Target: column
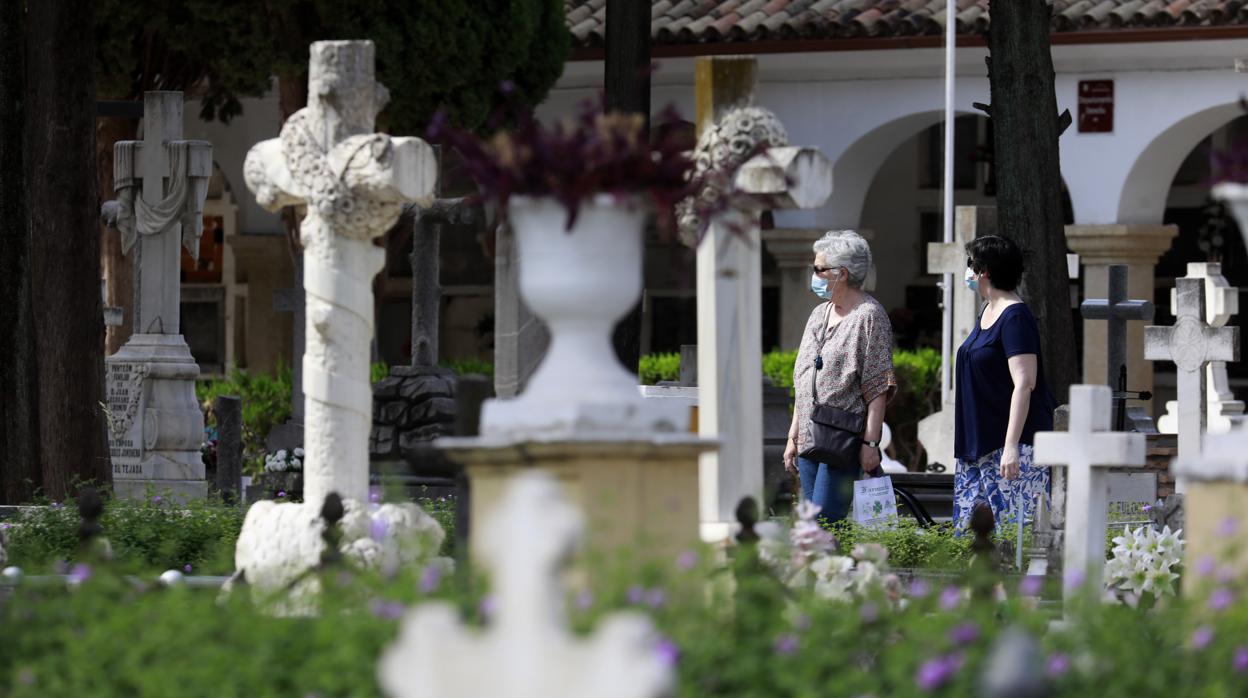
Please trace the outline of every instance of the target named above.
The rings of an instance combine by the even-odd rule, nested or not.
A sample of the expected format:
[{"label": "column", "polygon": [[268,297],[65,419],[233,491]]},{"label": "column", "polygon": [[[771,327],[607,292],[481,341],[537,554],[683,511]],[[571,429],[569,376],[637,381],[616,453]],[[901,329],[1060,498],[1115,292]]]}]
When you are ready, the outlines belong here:
[{"label": "column", "polygon": [[823,228],[811,229],[775,229],[762,231],[763,244],[776,261],[779,272],[780,349],[793,350],[798,348],[811,311],[821,300],[810,291],[811,267],[813,256],[812,244],[826,232]]}]

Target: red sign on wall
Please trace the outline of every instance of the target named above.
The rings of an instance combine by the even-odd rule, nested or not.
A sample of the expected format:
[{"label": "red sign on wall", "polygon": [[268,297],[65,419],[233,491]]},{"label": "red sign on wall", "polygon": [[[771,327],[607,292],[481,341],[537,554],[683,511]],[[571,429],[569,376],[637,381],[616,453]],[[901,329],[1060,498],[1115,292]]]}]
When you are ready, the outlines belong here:
[{"label": "red sign on wall", "polygon": [[1114,80],[1085,80],[1078,83],[1078,131],[1085,133],[1108,133],[1113,131],[1114,97]]}]

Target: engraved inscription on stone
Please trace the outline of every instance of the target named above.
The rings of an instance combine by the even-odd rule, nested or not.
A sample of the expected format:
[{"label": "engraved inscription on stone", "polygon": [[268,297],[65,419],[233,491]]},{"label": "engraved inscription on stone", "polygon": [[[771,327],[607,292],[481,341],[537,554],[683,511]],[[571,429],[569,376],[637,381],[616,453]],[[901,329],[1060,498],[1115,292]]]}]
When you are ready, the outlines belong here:
[{"label": "engraved inscription on stone", "polygon": [[115,477],[142,477],[142,420],[136,418],[144,407],[143,392],[147,366],[141,363],[111,362],[107,364],[107,404],[109,415],[109,434],[110,456]]}]

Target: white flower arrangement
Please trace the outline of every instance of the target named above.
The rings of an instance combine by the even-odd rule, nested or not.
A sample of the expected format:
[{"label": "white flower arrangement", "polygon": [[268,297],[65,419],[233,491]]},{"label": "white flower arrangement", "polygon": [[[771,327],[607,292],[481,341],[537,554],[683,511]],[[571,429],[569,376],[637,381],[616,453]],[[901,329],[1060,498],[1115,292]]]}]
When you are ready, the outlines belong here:
[{"label": "white flower arrangement", "polygon": [[297,447],[292,450],[280,449],[276,453],[266,454],[265,459],[265,472],[277,472],[300,471],[302,470],[304,451],[301,447]]},{"label": "white flower arrangement", "polygon": [[760,533],[760,558],[770,566],[786,584],[795,588],[810,584],[820,596],[832,600],[847,601],[867,596],[874,588],[899,586],[894,575],[887,574],[888,550],[877,544],[857,544],[849,556],[838,554],[836,541],[833,535],[817,522],[818,507],[810,501],[802,501],[794,510],[795,519],[786,539],[778,526],[759,525],[756,530]]},{"label": "white flower arrangement", "polygon": [[1113,558],[1107,561],[1104,576],[1106,585],[1109,589],[1128,593],[1136,597],[1149,592],[1156,598],[1175,594],[1174,581],[1180,576],[1171,569],[1181,562],[1184,543],[1180,536],[1182,529],[1172,532],[1168,525],[1159,532],[1151,526],[1142,526],[1133,530],[1124,526],[1123,535],[1113,538]]}]

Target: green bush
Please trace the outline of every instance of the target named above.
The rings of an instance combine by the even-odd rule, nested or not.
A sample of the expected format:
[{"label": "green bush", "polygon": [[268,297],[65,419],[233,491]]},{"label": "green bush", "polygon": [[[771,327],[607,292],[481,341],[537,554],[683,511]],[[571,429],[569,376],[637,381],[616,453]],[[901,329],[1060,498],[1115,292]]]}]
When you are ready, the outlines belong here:
[{"label": "green bush", "polygon": [[492,378],[494,375],[494,365],[490,362],[475,358],[460,358],[440,362],[441,366],[452,370],[458,375],[470,375],[472,374],[481,375]]},{"label": "green bush", "polygon": [[794,368],[797,355],[797,350],[788,351],[774,350],[763,355],[763,372],[771,381],[774,386],[792,389]]},{"label": "green bush", "polygon": [[[893,362],[898,384],[897,394],[887,408],[886,419],[892,431],[893,443],[897,459],[913,471],[925,462],[924,452],[917,436],[918,421],[940,409],[940,352],[931,348],[921,348],[916,350],[898,350],[893,352]],[[953,464],[944,464],[951,469]]]},{"label": "green bush", "polygon": [[653,385],[663,381],[679,381],[680,367],[680,355],[676,353],[656,353],[645,355],[640,357],[638,368],[640,383],[644,385]]},{"label": "green bush", "polygon": [[273,428],[288,421],[291,413],[292,381],[291,370],[283,363],[279,362],[274,375],[255,373],[236,368],[232,369],[226,378],[199,382],[196,386],[196,396],[205,412],[205,425],[211,428],[215,427],[215,419],[211,413],[212,400],[219,395],[238,396],[242,403],[244,462],[244,472],[254,475],[263,471],[263,460],[265,453],[265,441]]}]

